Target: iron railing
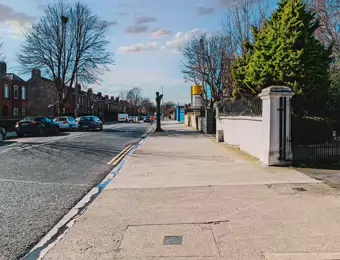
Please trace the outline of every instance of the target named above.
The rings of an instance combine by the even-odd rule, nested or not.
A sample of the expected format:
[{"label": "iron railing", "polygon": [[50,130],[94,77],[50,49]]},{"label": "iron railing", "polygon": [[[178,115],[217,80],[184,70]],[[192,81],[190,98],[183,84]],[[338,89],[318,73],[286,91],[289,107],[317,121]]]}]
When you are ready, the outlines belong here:
[{"label": "iron railing", "polygon": [[256,98],[248,99],[243,99],[232,101],[233,100],[224,101],[218,104],[219,112],[219,116],[262,116],[262,100],[258,97],[254,97]]}]

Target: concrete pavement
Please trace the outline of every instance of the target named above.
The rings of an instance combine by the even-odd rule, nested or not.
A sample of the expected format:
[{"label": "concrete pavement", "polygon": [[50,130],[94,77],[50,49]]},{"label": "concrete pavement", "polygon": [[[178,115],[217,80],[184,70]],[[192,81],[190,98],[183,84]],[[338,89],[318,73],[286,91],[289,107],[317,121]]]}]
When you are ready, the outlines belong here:
[{"label": "concrete pavement", "polygon": [[142,146],[129,157],[128,162],[119,174],[78,220],[72,228],[54,248],[46,255],[45,259],[66,259],[183,260],[223,259],[262,260],[319,260],[340,258],[340,192],[291,168],[269,168],[223,145],[215,143],[210,138],[172,122],[163,125],[164,133],[153,133]]}]

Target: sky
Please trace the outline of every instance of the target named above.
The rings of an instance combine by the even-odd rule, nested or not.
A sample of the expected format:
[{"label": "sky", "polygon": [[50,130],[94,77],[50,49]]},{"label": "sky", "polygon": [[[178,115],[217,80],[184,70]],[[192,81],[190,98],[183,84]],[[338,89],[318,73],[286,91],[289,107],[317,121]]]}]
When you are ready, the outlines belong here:
[{"label": "sky", "polygon": [[[110,66],[110,70],[104,74],[98,84],[86,87],[92,87],[94,92],[101,92],[105,95],[118,96],[121,92],[136,86],[141,88],[144,96],[154,99],[156,91],[162,92],[162,86],[164,93],[164,100],[182,104],[190,102],[190,83],[185,82],[180,70],[182,48],[187,41],[205,32],[212,33],[220,32],[222,28],[222,21],[225,14],[225,10],[234,0],[174,0],[170,1],[162,0],[78,0],[90,7],[94,14],[109,22],[110,26],[107,32],[107,36],[110,41],[108,48],[114,53],[115,65]],[[44,0],[0,0],[0,37],[4,44],[4,50],[8,68],[8,72],[15,73],[27,80],[30,75],[19,75],[16,60],[16,55],[20,50],[20,46],[25,40],[23,33],[44,14],[44,8],[52,1]],[[269,0],[271,8],[275,6],[276,0]]]}]

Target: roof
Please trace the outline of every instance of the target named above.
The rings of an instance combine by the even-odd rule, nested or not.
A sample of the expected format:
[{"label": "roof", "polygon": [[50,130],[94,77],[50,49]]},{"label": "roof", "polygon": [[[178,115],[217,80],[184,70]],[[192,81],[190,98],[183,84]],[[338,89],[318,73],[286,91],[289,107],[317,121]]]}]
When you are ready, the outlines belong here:
[{"label": "roof", "polygon": [[10,80],[13,80],[23,82],[27,82],[21,78],[17,75],[13,73],[7,73],[3,76],[6,78]]}]

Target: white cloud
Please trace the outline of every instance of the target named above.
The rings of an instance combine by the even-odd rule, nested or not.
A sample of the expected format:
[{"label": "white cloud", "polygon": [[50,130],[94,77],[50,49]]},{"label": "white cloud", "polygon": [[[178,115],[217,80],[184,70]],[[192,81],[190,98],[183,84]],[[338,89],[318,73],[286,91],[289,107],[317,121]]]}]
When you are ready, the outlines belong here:
[{"label": "white cloud", "polygon": [[[240,4],[241,3],[237,0],[217,0],[218,3],[222,6],[226,7],[230,7],[239,6]],[[263,0],[246,0],[245,3],[250,4],[254,4],[263,2]]]},{"label": "white cloud", "polygon": [[8,5],[0,4],[0,31],[7,33],[10,33],[13,38],[19,38],[22,36],[22,32],[26,32],[36,18],[33,16],[26,15],[25,13],[19,12],[18,12]]},{"label": "white cloud", "polygon": [[107,21],[108,27],[113,27],[117,25],[118,25],[118,21],[116,20],[112,20],[114,21]]},{"label": "white cloud", "polygon": [[202,16],[204,15],[208,15],[214,13],[214,9],[212,7],[199,6],[196,10],[198,15]]},{"label": "white cloud", "polygon": [[131,53],[140,52],[153,51],[159,49],[159,42],[153,42],[146,44],[141,44],[143,43],[127,46],[123,46],[118,49],[118,53]]},{"label": "white cloud", "polygon": [[165,47],[175,51],[176,52],[181,52],[186,43],[196,37],[206,32],[205,30],[198,28],[185,32],[178,32],[172,40],[167,42]]},{"label": "white cloud", "polygon": [[152,37],[156,38],[168,36],[172,34],[172,31],[171,30],[159,29],[161,30],[156,30],[152,33]]},{"label": "white cloud", "polygon": [[158,20],[154,17],[143,16],[138,18],[137,17],[136,24],[139,25],[152,22],[156,22]]},{"label": "white cloud", "polygon": [[133,34],[137,34],[146,32],[148,30],[148,26],[146,25],[136,25],[132,26],[129,26],[126,30],[127,33]]}]

